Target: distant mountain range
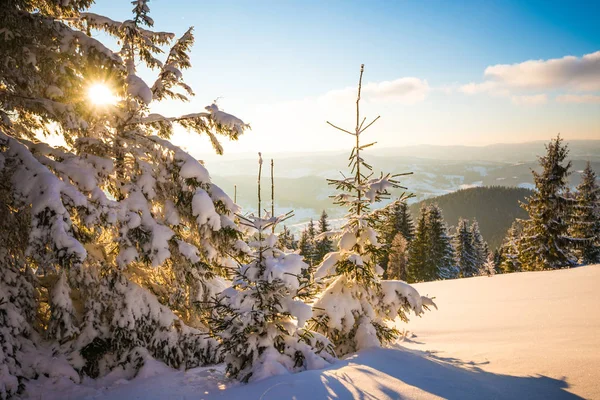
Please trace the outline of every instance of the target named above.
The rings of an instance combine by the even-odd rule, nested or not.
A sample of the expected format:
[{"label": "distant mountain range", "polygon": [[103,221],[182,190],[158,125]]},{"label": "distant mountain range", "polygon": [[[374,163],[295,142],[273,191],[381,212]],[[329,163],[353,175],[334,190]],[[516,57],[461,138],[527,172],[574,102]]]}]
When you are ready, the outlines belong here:
[{"label": "distant mountain range", "polygon": [[494,187],[479,187],[459,190],[455,192],[425,200],[411,205],[410,210],[414,220],[418,218],[421,206],[436,203],[441,207],[446,222],[449,226],[452,234],[460,218],[468,219],[472,223],[474,219],[478,221],[483,238],[487,241],[492,250],[500,246],[508,229],[516,218],[527,219],[527,213],[519,206],[520,202],[524,202],[533,192],[529,189],[504,187]]},{"label": "distant mountain range", "polygon": [[[522,143],[502,143],[483,146],[470,146],[458,145],[454,146],[420,145],[374,150],[380,155],[401,157],[406,156],[443,160],[470,161],[522,162],[536,160],[538,156],[544,153],[544,146],[549,141],[534,141]],[[600,161],[600,140],[574,140],[568,141],[570,152],[570,157],[574,159],[581,159],[593,161]]]},{"label": "distant mountain range", "polygon": [[[487,146],[444,146],[426,145],[392,148],[375,148],[365,151],[365,158],[373,165],[376,175],[379,171],[392,172],[414,172],[409,176],[402,178],[402,183],[415,197],[410,201],[415,202],[472,187],[499,186],[533,188],[532,169],[537,169],[537,156],[544,154],[546,141],[518,144],[499,144]],[[294,210],[296,215],[290,224],[302,224],[312,217],[316,219],[324,208],[332,218],[342,218],[346,211],[334,206],[329,198],[334,192],[325,179],[341,177],[340,172],[347,173],[348,154],[344,152],[262,154],[266,161],[273,157],[275,165],[276,208],[278,212]],[[214,181],[233,197],[235,185],[237,187],[237,201],[246,212],[256,210],[256,182],[257,160],[255,154],[227,154],[221,157],[205,157],[205,163]],[[574,187],[579,183],[579,171],[584,169],[586,161],[592,162],[592,167],[600,176],[600,140],[568,141],[570,151],[569,158],[574,162],[569,184]],[[270,208],[270,192],[268,168],[264,168],[263,180],[263,208]],[[394,195],[400,195],[402,191],[396,191]]]}]

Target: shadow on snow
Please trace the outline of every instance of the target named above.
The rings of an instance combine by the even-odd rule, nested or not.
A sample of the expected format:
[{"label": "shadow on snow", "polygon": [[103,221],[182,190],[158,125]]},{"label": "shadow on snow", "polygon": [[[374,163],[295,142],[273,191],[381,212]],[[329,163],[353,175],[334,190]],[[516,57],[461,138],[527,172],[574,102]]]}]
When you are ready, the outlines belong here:
[{"label": "shadow on snow", "polygon": [[[444,358],[431,353],[408,350],[401,348],[367,350],[338,363],[324,371],[309,371],[294,375],[274,377],[254,384],[264,387],[260,399],[266,400],[273,399],[357,399],[376,400],[387,397],[391,399],[404,399],[438,397],[450,399],[580,399],[582,398],[565,390],[569,386],[565,380],[556,379],[540,375],[523,377],[497,374],[484,371],[479,366],[487,363],[466,362],[453,358]],[[228,398],[250,398],[244,387],[241,386],[222,392]]]}]

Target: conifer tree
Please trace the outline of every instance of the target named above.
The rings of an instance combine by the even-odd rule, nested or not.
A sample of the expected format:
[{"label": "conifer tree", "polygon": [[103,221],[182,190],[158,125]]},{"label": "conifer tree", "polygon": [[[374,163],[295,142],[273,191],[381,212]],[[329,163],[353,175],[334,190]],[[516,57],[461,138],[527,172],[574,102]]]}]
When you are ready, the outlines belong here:
[{"label": "conifer tree", "polygon": [[382,220],[381,228],[379,230],[383,239],[387,239],[391,242],[397,233],[401,233],[409,243],[413,239],[414,233],[414,224],[406,201],[401,201],[399,202],[395,202],[385,208],[381,216]]},{"label": "conifer tree", "polygon": [[458,270],[454,262],[454,251],[451,238],[448,233],[448,229],[443,217],[441,209],[436,203],[428,206],[426,211],[427,253],[428,266],[426,275],[424,276],[424,280],[428,281],[440,279],[452,279],[458,277]]},{"label": "conifer tree", "polygon": [[297,249],[297,243],[295,239],[294,235],[287,226],[284,225],[282,230],[278,237],[278,247],[284,250],[293,251]]},{"label": "conifer tree", "polygon": [[[381,238],[381,245],[390,250],[393,241],[398,233],[402,234],[409,243],[414,235],[414,225],[408,207],[406,200],[400,202],[394,202],[389,206],[384,208],[380,214],[381,218],[380,227],[378,228],[378,232]],[[383,251],[382,257],[379,263],[383,269],[387,272],[390,251]]]},{"label": "conifer tree", "polygon": [[312,266],[312,263],[314,251],[314,244],[310,236],[308,228],[305,228],[302,232],[298,244],[299,253],[310,266]]},{"label": "conifer tree", "polygon": [[311,218],[307,226],[307,231],[310,239],[313,243],[315,240],[315,238],[317,234],[317,232],[313,219]]},{"label": "conifer tree", "polygon": [[314,263],[317,264],[321,263],[326,254],[327,254],[333,250],[333,244],[330,238],[325,234],[330,231],[329,223],[327,219],[328,217],[327,213],[323,210],[319,220],[318,227],[318,232],[319,234],[316,240],[315,247],[315,256]]},{"label": "conifer tree", "polygon": [[498,248],[496,248],[493,252],[493,257],[495,265],[495,268],[497,273],[501,273],[502,271],[500,268],[501,263],[503,258],[503,250],[502,246]]},{"label": "conifer tree", "polygon": [[392,243],[389,252],[389,264],[386,273],[386,279],[394,279],[406,281],[408,258],[408,250],[409,244],[402,233],[398,232]]},{"label": "conifer tree", "polygon": [[529,215],[529,219],[523,222],[523,250],[519,256],[523,270],[540,270],[548,268],[561,268],[573,265],[574,261],[572,254],[573,241],[568,235],[569,221],[571,217],[573,201],[565,196],[567,185],[567,178],[570,173],[571,162],[565,162],[568,152],[568,148],[559,135],[546,146],[547,154],[539,158],[541,172],[532,171],[536,189],[533,195],[528,198],[528,202],[522,205]]},{"label": "conifer tree", "polygon": [[490,253],[487,258],[485,263],[484,263],[480,269],[479,274],[483,276],[487,276],[490,277],[496,274],[496,266],[493,254],[491,253]]},{"label": "conifer tree", "polygon": [[414,236],[409,248],[408,262],[406,272],[406,281],[410,283],[426,281],[426,272],[428,267],[429,261],[428,255],[429,251],[428,239],[427,210],[426,206],[423,203],[421,209]]},{"label": "conifer tree", "polygon": [[456,233],[454,237],[454,246],[455,250],[457,267],[459,268],[461,277],[471,277],[479,274],[479,269],[477,263],[477,256],[478,258],[477,250],[473,245],[473,237],[467,220],[461,218],[456,229]]},{"label": "conifer tree", "polygon": [[589,161],[582,174],[580,183],[577,187],[572,225],[570,228],[570,232],[575,241],[577,252],[581,261],[585,264],[591,264],[600,262],[600,188],[597,182],[596,175],[592,169]]},{"label": "conifer tree", "polygon": [[[304,263],[300,255],[286,252],[277,247],[277,236],[270,230],[273,226],[291,217],[291,213],[277,217],[268,214],[263,217],[259,211],[257,216],[239,216],[242,224],[250,227],[257,232],[250,244],[252,250],[250,262],[240,265],[236,272],[233,285],[216,296],[213,310],[212,331],[221,341],[220,349],[227,365],[227,374],[244,382],[260,380],[270,376],[326,367],[333,358],[333,350],[329,341],[322,336],[304,328],[306,321],[312,317],[311,307],[305,303],[316,294],[308,273],[309,265]],[[262,157],[259,161],[258,189],[260,194]],[[257,210],[261,210],[260,195]]]},{"label": "conifer tree", "polygon": [[[236,140],[249,126],[212,104],[202,112],[172,118],[148,112],[152,102],[167,99],[185,101],[194,93],[182,80],[182,71],[190,66],[189,52],[194,40],[191,28],[177,40],[172,33],[153,31],[147,0],[134,1],[132,18],[122,22],[84,11],[92,1],[16,0],[0,6],[0,25],[3,31],[0,49],[4,62],[0,63],[0,166],[5,204],[11,205],[7,212],[17,223],[0,231],[0,246],[11,262],[0,265],[5,285],[32,285],[34,311],[49,309],[49,313],[40,313],[34,331],[25,326],[18,335],[33,337],[38,333],[63,344],[55,349],[56,358],[68,356],[75,374],[103,375],[118,365],[132,375],[151,356],[172,366],[186,368],[216,361],[215,341],[204,336],[202,302],[226,285],[223,278],[234,263],[233,257],[243,257],[245,248],[239,228],[232,219],[238,208],[220,188],[212,183],[203,164],[168,141],[175,125],[209,137],[217,153],[223,153],[217,134]],[[99,82],[113,90],[116,104],[92,107],[86,94],[90,86]],[[22,369],[8,371],[20,380],[43,373],[43,362],[24,365],[35,357],[23,357],[12,361]],[[101,43],[95,31],[103,31],[121,47],[115,52]],[[64,147],[52,147],[44,142],[46,133],[57,133],[66,142]],[[156,80],[149,86],[136,73],[140,67],[156,72]],[[17,299],[7,295],[11,309],[26,313]],[[35,270],[35,279],[30,279],[30,270]],[[19,236],[20,241],[3,239]],[[6,336],[0,338],[4,348]]]},{"label": "conifer tree", "polygon": [[498,262],[500,270],[505,273],[517,272],[522,270],[522,266],[520,260],[520,255],[522,248],[523,241],[522,240],[522,223],[518,220],[513,222],[500,249],[500,258]]},{"label": "conifer tree", "polygon": [[315,278],[327,286],[315,302],[313,324],[316,330],[324,333],[333,342],[338,356],[369,347],[378,346],[397,337],[398,329],[389,326],[387,322],[399,317],[405,321],[410,310],[419,315],[427,305],[432,305],[431,300],[421,297],[415,289],[401,281],[382,281],[380,277],[383,271],[378,264],[380,246],[375,229],[379,217],[370,210],[370,205],[389,196],[388,189],[401,187],[396,178],[400,175],[382,174],[378,177],[373,177],[372,168],[364,159],[362,154],[364,150],[374,144],[360,144],[361,136],[376,120],[366,124],[366,119],[360,119],[360,106],[363,66],[361,66],[356,105],[356,125],[352,132],[328,123],[337,129],[354,137],[355,145],[350,156],[351,176],[329,181],[339,192],[334,198],[334,202],[349,209],[345,225],[337,235],[339,251],[331,252],[316,269]]},{"label": "conifer tree", "polygon": [[473,248],[475,249],[476,263],[477,268],[481,269],[487,261],[489,254],[489,248],[487,242],[483,238],[481,234],[477,220],[474,220],[470,228],[471,233],[473,240]]}]

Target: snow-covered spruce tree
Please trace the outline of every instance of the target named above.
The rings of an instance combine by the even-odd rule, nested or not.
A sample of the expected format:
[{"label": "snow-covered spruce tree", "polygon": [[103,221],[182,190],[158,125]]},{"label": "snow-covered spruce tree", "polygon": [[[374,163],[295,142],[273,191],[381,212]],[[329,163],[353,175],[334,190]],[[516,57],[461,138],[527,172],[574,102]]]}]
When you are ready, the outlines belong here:
[{"label": "snow-covered spruce tree", "polygon": [[356,125],[353,132],[328,123],[341,131],[354,137],[355,145],[349,158],[352,176],[329,181],[340,193],[334,196],[334,202],[349,209],[344,226],[336,234],[338,250],[328,254],[316,270],[314,279],[327,286],[314,303],[311,325],[314,329],[323,333],[334,343],[337,355],[342,355],[369,347],[378,346],[397,337],[398,331],[392,324],[396,317],[406,321],[409,310],[419,315],[432,303],[430,299],[421,297],[415,289],[401,281],[381,281],[382,268],[377,264],[381,251],[375,229],[379,213],[370,211],[370,204],[389,196],[388,189],[401,187],[396,179],[400,175],[382,174],[374,178],[370,165],[365,162],[361,152],[374,143],[361,145],[360,137],[377,119],[365,125],[366,119],[360,119],[360,101],[363,70],[361,66],[356,105]]},{"label": "snow-covered spruce tree", "polygon": [[468,224],[467,220],[461,218],[456,229],[456,233],[454,237],[454,243],[456,264],[460,272],[460,277],[472,277],[479,274],[478,258],[478,254],[477,250],[474,246],[473,236]]},{"label": "snow-covered spruce tree", "polygon": [[523,242],[522,240],[523,230],[521,222],[518,220],[515,220],[509,229],[500,250],[499,266],[501,271],[505,273],[517,272],[522,270],[522,266],[520,260],[520,254]]},{"label": "snow-covered spruce tree", "polygon": [[549,268],[560,268],[572,266],[575,262],[572,251],[574,241],[567,235],[573,207],[573,200],[565,196],[571,162],[565,162],[568,152],[568,147],[563,142],[559,135],[546,146],[547,154],[538,158],[542,172],[532,171],[534,177],[535,191],[522,206],[529,213],[529,219],[523,221],[523,249],[519,255],[520,262],[524,270],[541,270]]},{"label": "snow-covered spruce tree", "polygon": [[220,349],[226,363],[228,374],[244,382],[260,380],[270,376],[311,369],[319,369],[328,365],[333,359],[333,349],[329,341],[321,335],[304,328],[306,321],[312,317],[311,307],[306,303],[316,294],[309,272],[310,265],[304,263],[300,254],[288,253],[277,247],[278,240],[271,228],[290,217],[291,213],[277,217],[267,214],[261,217],[260,184],[262,161],[260,157],[258,181],[258,215],[240,216],[240,223],[250,227],[256,234],[249,244],[252,249],[250,262],[239,265],[232,286],[215,297],[212,311],[211,330],[221,341]]},{"label": "snow-covered spruce tree", "polygon": [[496,265],[493,253],[489,253],[485,263],[482,265],[479,271],[479,275],[492,277],[491,276],[495,275],[496,271]]},{"label": "snow-covered spruce tree", "polygon": [[426,217],[427,251],[427,258],[429,265],[427,269],[428,273],[425,277],[426,281],[441,279],[452,279],[459,277],[459,271],[454,261],[454,249],[452,243],[452,239],[448,233],[448,229],[443,216],[441,208],[436,204],[432,204],[427,207]]},{"label": "snow-covered spruce tree", "polygon": [[4,158],[0,153],[0,398],[5,399],[14,395],[23,387],[24,380],[34,374],[23,360],[26,352],[35,347],[37,340],[35,333],[36,302],[38,293],[35,289],[36,279],[29,267],[25,262],[25,249],[22,244],[27,242],[27,228],[29,224],[29,217],[23,213],[17,213],[12,195],[10,182],[3,168]]},{"label": "snow-covered spruce tree", "polygon": [[582,263],[587,264],[592,264],[600,262],[600,188],[597,182],[596,175],[592,169],[589,161],[581,176],[581,182],[577,187],[573,218],[570,229],[570,234],[575,240],[576,251]]},{"label": "snow-covered spruce tree", "polygon": [[[27,240],[2,242],[2,250],[16,262],[2,265],[2,276],[10,269],[24,275],[31,269],[37,277],[31,281],[38,300],[34,305],[40,316],[37,331],[62,344],[56,353],[66,353],[80,373],[99,375],[118,365],[138,367],[146,356],[156,357],[175,367],[189,367],[216,360],[215,341],[204,337],[185,323],[202,329],[197,304],[223,288],[222,279],[214,276],[235,264],[229,254],[243,250],[239,230],[231,218],[237,207],[221,189],[212,184],[205,166],[167,140],[176,124],[209,137],[218,153],[223,151],[215,135],[220,134],[235,139],[248,127],[242,121],[210,104],[204,112],[173,118],[148,113],[151,102],[166,99],[186,100],[193,92],[182,80],[181,70],[190,66],[188,52],[194,40],[191,29],[176,41],[171,33],[150,31],[153,23],[145,0],[134,2],[133,19],[119,22],[94,14],[81,12],[90,1],[56,2],[52,1],[13,1],[0,8],[2,32],[0,74],[0,168],[11,205],[9,210],[21,223],[10,228],[22,230],[14,234]],[[118,100],[114,106],[93,109],[86,100],[88,87],[99,81],[112,87]],[[122,48],[114,52],[89,34],[96,28],[116,37]],[[64,138],[66,147],[53,148],[37,138],[52,129]],[[135,74],[139,63],[159,73],[151,87]],[[163,61],[157,58],[167,45],[172,45]]]},{"label": "snow-covered spruce tree", "polygon": [[325,210],[323,210],[318,223],[318,234],[315,240],[315,264],[318,264],[322,262],[326,254],[327,254],[333,250],[333,244],[330,238],[325,234],[330,231],[330,228],[328,220],[328,216]]}]

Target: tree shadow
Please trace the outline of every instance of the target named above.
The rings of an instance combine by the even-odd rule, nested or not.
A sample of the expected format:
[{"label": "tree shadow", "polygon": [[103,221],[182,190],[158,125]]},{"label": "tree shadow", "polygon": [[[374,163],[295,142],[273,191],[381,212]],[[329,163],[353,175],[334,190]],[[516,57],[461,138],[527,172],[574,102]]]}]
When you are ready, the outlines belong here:
[{"label": "tree shadow", "polygon": [[[433,352],[425,352],[410,350],[402,348],[385,349],[385,356],[382,357],[381,350],[375,349],[362,352],[346,361],[368,366],[406,384],[419,389],[424,392],[447,399],[580,399],[583,398],[567,391],[569,386],[565,379],[556,379],[541,375],[533,376],[515,376],[491,373],[483,370],[479,367],[490,362],[477,363],[450,357],[442,357]],[[389,392],[388,388],[382,387],[381,390],[391,394],[389,398],[397,398]]]},{"label": "tree shadow", "polygon": [[257,400],[292,399],[297,400],[338,399],[378,400],[389,399],[423,399],[440,398],[461,400],[482,399],[490,400],[509,399],[580,399],[582,398],[565,390],[569,387],[565,379],[556,379],[541,375],[520,377],[486,372],[481,367],[489,362],[479,363],[441,356],[437,353],[409,350],[399,346],[391,349],[369,349],[341,360],[324,370],[312,370],[294,374],[279,375],[246,385],[237,383],[225,377],[223,369],[201,368],[169,374],[153,376],[134,385],[123,385],[97,394],[96,398],[116,400],[153,399]]},{"label": "tree shadow", "polygon": [[[337,363],[326,370],[309,371],[298,374],[275,377],[254,384],[264,386],[259,398],[263,400],[278,399],[351,399],[368,400],[430,398],[437,397],[460,400],[479,399],[579,399],[583,398],[564,390],[569,387],[565,379],[556,379],[541,375],[520,377],[493,373],[482,370],[480,366],[490,362],[476,363],[449,357],[442,357],[433,352],[423,352],[399,348],[366,350]],[[225,392],[228,398],[242,398],[243,387]]]}]

